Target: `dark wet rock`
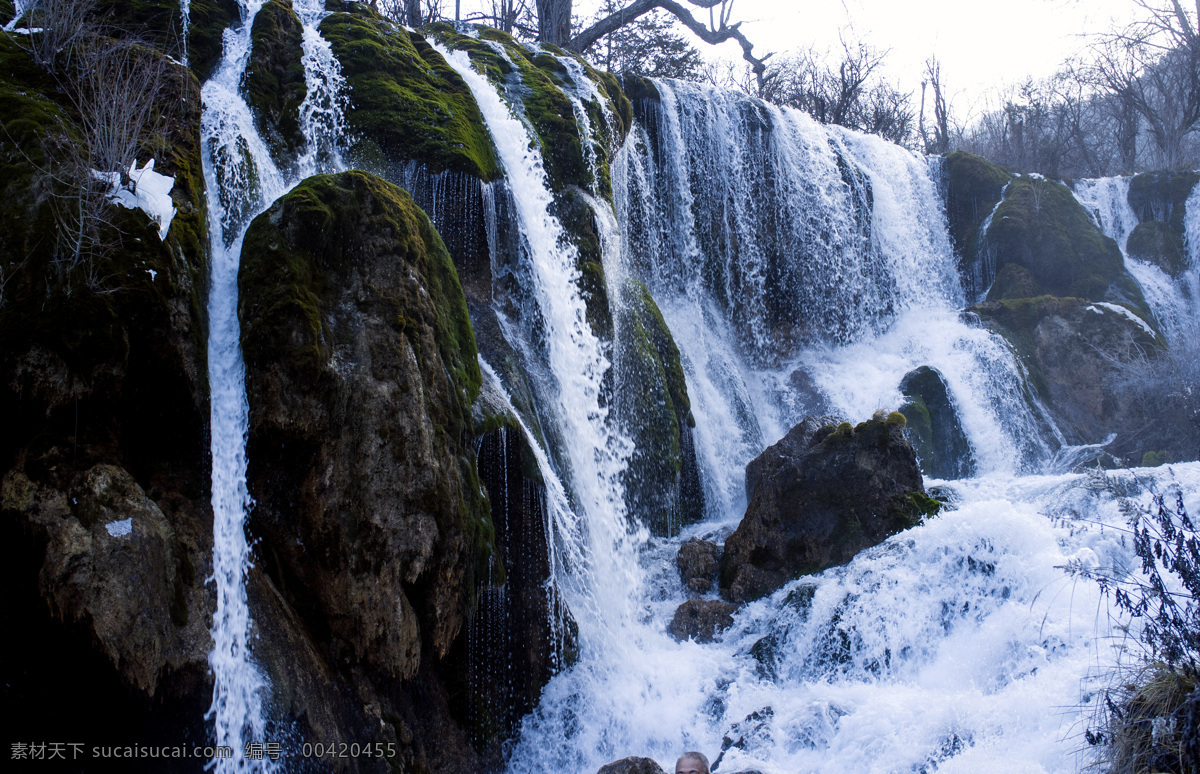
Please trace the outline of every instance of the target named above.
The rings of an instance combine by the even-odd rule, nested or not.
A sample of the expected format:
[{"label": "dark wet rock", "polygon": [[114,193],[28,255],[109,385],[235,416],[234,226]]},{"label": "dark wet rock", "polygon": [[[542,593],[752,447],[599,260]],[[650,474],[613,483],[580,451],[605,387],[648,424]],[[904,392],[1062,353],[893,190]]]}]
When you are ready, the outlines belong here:
[{"label": "dark wet rock", "polygon": [[1156,265],[1169,275],[1178,276],[1188,268],[1188,257],[1184,247],[1183,236],[1164,221],[1147,221],[1138,224],[1130,234],[1125,249],[1130,256]]},{"label": "dark wet rock", "polygon": [[956,151],[946,156],[942,168],[945,183],[946,211],[951,241],[959,260],[960,270],[969,298],[978,298],[985,292],[990,278],[984,279],[982,267],[978,265],[980,260],[979,229],[1000,200],[1004,186],[1013,178],[1010,173],[983,158],[961,151]]},{"label": "dark wet rock", "polygon": [[975,466],[972,449],[963,430],[944,379],[937,370],[924,365],[905,375],[899,387],[907,402],[898,411],[906,417],[906,434],[913,446],[923,471],[933,478],[954,479],[972,476]]},{"label": "dark wet rock", "polygon": [[676,563],[685,586],[693,593],[702,594],[711,591],[716,580],[719,565],[721,550],[714,542],[693,537],[682,544],[676,558]]},{"label": "dark wet rock", "polygon": [[1200,179],[1200,173],[1190,170],[1169,171],[1161,170],[1137,174],[1130,182],[1128,201],[1140,223],[1157,221],[1166,223],[1172,232],[1182,238],[1184,231],[1184,219],[1186,211],[1186,202]]},{"label": "dark wet rock", "polygon": [[690,599],[678,607],[668,628],[673,637],[678,640],[693,640],[700,643],[712,642],[733,624],[733,615],[737,609],[736,605],[718,600]]},{"label": "dark wet rock", "polygon": [[665,774],[660,765],[652,759],[641,757],[629,757],[604,765],[598,770],[597,774]]},{"label": "dark wet rock", "polygon": [[223,36],[224,30],[239,19],[241,13],[238,0],[190,0],[189,14],[191,23],[188,32],[188,45],[189,65],[201,81],[207,80],[212,74],[215,67],[220,61],[223,49]]},{"label": "dark wet rock", "polygon": [[260,132],[279,165],[286,166],[286,160],[294,157],[304,144],[299,111],[307,93],[303,61],[303,28],[290,0],[268,0],[255,16],[251,37],[251,53],[242,87],[247,103],[253,109]]},{"label": "dark wet rock", "polygon": [[752,500],[755,492],[760,483],[774,479],[781,470],[793,464],[795,459],[805,453],[813,444],[818,442],[842,421],[838,416],[808,416],[795,426],[781,439],[747,464],[745,476],[747,501]]},{"label": "dark wet rock", "polygon": [[896,413],[851,426],[848,422],[811,431],[797,431],[797,443],[786,444],[801,451],[784,455],[774,447],[763,453],[770,463],[756,485],[744,519],[726,542],[721,571],[721,594],[735,604],[765,596],[794,578],[850,561],[854,555],[936,512],[939,504],[926,496],[913,447],[903,438],[904,416]]}]

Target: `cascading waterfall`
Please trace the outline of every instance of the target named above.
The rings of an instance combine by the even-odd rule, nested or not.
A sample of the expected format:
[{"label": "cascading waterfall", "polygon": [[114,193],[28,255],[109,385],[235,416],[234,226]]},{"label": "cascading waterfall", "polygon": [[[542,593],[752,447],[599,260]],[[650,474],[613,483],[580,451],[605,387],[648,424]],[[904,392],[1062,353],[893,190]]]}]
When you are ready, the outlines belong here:
[{"label": "cascading waterfall", "polygon": [[184,68],[189,67],[188,43],[190,23],[190,0],[180,0],[180,9],[181,33],[180,37],[181,45],[181,62]]},{"label": "cascading waterfall", "polygon": [[1074,195],[1088,211],[1105,234],[1115,240],[1121,249],[1126,269],[1139,284],[1150,310],[1169,342],[1184,341],[1200,336],[1200,279],[1197,275],[1198,255],[1200,247],[1200,185],[1193,190],[1185,205],[1185,248],[1188,252],[1190,268],[1184,270],[1179,277],[1171,277],[1159,266],[1130,256],[1126,248],[1129,236],[1138,224],[1138,218],[1128,200],[1131,177],[1111,177],[1076,181]]},{"label": "cascading waterfall", "polygon": [[2,28],[6,31],[10,31],[14,30],[22,17],[32,4],[31,0],[14,0],[13,5],[14,14],[10,21]]},{"label": "cascading waterfall", "polygon": [[239,91],[251,52],[250,31],[263,0],[239,0],[240,23],[225,32],[223,56],[213,76],[202,87],[202,135],[204,176],[208,195],[212,270],[208,309],[210,325],[208,351],[211,400],[212,501],[214,516],[213,574],[219,599],[212,626],[213,650],[209,656],[215,688],[209,715],[213,720],[216,744],[231,746],[235,757],[213,759],[212,766],[218,772],[270,769],[273,761],[242,758],[245,743],[264,740],[265,681],[250,657],[251,617],[246,598],[245,579],[251,556],[244,529],[248,504],[245,443],[248,427],[248,412],[237,309],[237,279],[243,235],[251,220],[301,179],[318,171],[318,164],[338,165],[335,142],[340,128],[341,78],[336,60],[320,51],[329,48],[314,30],[324,12],[320,0],[300,0],[294,4],[305,26],[304,61],[309,90],[301,110],[302,126],[308,145],[291,180],[278,169],[256,128],[253,115]]}]

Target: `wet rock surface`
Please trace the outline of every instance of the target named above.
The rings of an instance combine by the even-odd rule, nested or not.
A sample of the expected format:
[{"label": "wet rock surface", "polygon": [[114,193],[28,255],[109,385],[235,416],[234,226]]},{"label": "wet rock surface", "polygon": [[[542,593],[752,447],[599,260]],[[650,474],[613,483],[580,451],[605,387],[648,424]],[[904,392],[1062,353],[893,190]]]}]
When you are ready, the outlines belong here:
[{"label": "wet rock surface", "polygon": [[678,607],[667,629],[676,640],[692,640],[702,643],[712,642],[733,624],[732,614],[738,609],[736,605],[718,600],[691,599]]},{"label": "wet rock surface", "polygon": [[906,374],[899,387],[907,401],[898,411],[906,417],[906,434],[913,446],[923,471],[933,478],[952,479],[968,477],[974,473],[975,463],[972,451],[950,396],[948,386],[940,372],[926,365]]},{"label": "wet rock surface", "polygon": [[721,548],[714,542],[693,537],[682,544],[676,558],[682,581],[689,591],[696,594],[703,594],[711,591],[715,583],[720,562]]},{"label": "wet rock surface", "polygon": [[758,464],[752,463],[756,480],[745,517],[726,542],[721,569],[721,593],[727,600],[738,604],[765,596],[796,577],[848,562],[855,554],[920,521],[924,516],[937,510],[937,504],[926,496],[913,447],[903,438],[904,416],[896,413],[852,426],[848,423],[812,429],[817,422],[800,423],[781,443],[763,453]]}]

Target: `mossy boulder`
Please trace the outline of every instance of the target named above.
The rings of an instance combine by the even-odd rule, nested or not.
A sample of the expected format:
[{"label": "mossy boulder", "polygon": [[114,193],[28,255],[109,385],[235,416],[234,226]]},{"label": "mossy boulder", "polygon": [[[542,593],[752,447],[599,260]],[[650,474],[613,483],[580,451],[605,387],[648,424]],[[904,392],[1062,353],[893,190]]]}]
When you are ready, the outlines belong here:
[{"label": "mossy boulder", "polygon": [[278,165],[283,165],[301,149],[304,141],[299,112],[307,92],[303,60],[303,28],[290,0],[268,0],[255,16],[251,36],[251,53],[242,87],[247,102],[254,112],[260,132],[266,141]]},{"label": "mossy boulder", "polygon": [[1184,220],[1187,200],[1200,180],[1200,173],[1189,170],[1155,171],[1136,175],[1130,182],[1128,200],[1140,222],[1159,221],[1167,223],[1172,231],[1182,239],[1184,232]]},{"label": "mossy boulder", "polygon": [[805,443],[789,442],[795,453],[769,449],[763,453],[777,459],[764,467],[740,525],[727,539],[721,566],[721,593],[728,600],[738,604],[768,595],[793,579],[850,561],[858,552],[876,544],[938,512],[939,504],[925,493],[914,450],[903,436],[904,417],[893,412],[856,425],[827,425],[814,432],[801,431]]},{"label": "mossy boulder", "polygon": [[102,23],[109,34],[130,35],[177,59],[181,57],[183,36],[181,6],[179,0],[96,0],[92,18]]},{"label": "mossy boulder", "polygon": [[937,370],[927,366],[922,366],[904,375],[899,388],[906,401],[899,410],[906,420],[906,434],[913,446],[922,469],[927,476],[944,479],[957,479],[971,476],[975,469],[974,456],[950,396],[948,386],[943,377]]},{"label": "mossy boulder", "polygon": [[1044,296],[1035,298],[984,302],[971,308],[985,326],[1004,336],[1019,355],[1033,387],[1049,408],[1071,443],[1100,443],[1110,432],[1120,434],[1112,453],[1126,453],[1132,450],[1122,448],[1126,435],[1132,439],[1137,422],[1128,400],[1110,388],[1116,365],[1158,355],[1162,343],[1154,329],[1130,307],[1112,303],[1095,303],[1082,299]]},{"label": "mossy boulder", "polygon": [[223,37],[225,29],[241,20],[241,12],[238,0],[190,0],[188,39],[188,63],[200,81],[206,81],[212,74],[214,69],[220,62],[223,51]]},{"label": "mossy boulder", "polygon": [[1129,256],[1157,265],[1165,272],[1173,276],[1178,276],[1188,267],[1188,256],[1181,236],[1170,224],[1162,221],[1145,221],[1138,224],[1129,236],[1126,247]]},{"label": "mossy boulder", "polygon": [[474,339],[456,272],[432,224],[402,190],[363,172],[308,178],[254,221],[245,237],[239,286],[250,417],[248,485],[256,501],[251,524],[274,547],[266,569],[296,609],[306,611],[325,652],[363,665],[386,680],[412,680],[425,659],[444,659],[464,623],[476,583],[484,576],[495,537],[470,446],[471,407],[481,384]]},{"label": "mossy boulder", "polygon": [[330,44],[348,84],[350,107],[346,115],[348,133],[353,139],[351,151],[363,164],[376,165],[417,160],[434,172],[453,170],[467,173],[485,182],[499,178],[500,171],[484,121],[466,83],[418,33],[410,32],[379,15],[363,3],[347,3],[321,23],[320,32]]},{"label": "mossy boulder", "polygon": [[646,287],[636,280],[628,280],[623,289],[619,315],[621,330],[617,359],[618,413],[635,445],[625,479],[628,500],[632,513],[657,535],[675,535],[683,525],[702,519],[704,507],[692,435],[694,427],[680,353],[658,308]]},{"label": "mossy boulder", "polygon": [[952,244],[959,259],[960,271],[970,297],[977,298],[986,292],[989,279],[980,276],[979,257],[980,247],[978,241],[980,227],[1000,200],[1005,186],[1014,177],[1002,168],[978,156],[962,151],[956,151],[946,156],[942,169],[945,183],[946,211]]},{"label": "mossy boulder", "polygon": [[[1125,279],[1122,255],[1115,242],[1101,233],[1065,185],[1037,176],[1023,176],[1009,183],[1004,200],[997,207],[985,239],[999,271],[1009,264],[1017,264],[1029,273],[1041,294],[1101,301],[1108,298],[1110,288]],[[1130,292],[1140,293],[1135,284]],[[988,300],[999,300],[989,293]]]}]

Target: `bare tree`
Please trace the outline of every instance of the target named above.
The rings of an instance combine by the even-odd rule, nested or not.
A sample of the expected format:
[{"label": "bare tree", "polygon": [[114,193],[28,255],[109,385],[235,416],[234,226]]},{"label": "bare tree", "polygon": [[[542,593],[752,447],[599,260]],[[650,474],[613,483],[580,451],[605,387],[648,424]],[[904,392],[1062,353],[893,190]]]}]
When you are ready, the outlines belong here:
[{"label": "bare tree", "polygon": [[96,0],[36,0],[27,11],[30,26],[33,31],[28,36],[29,51],[37,65],[51,72],[55,72],[70,65],[71,54],[77,49],[80,42],[94,33],[90,21],[96,6]]},{"label": "bare tree", "polygon": [[772,63],[759,96],[772,102],[802,110],[820,122],[839,125],[879,135],[898,143],[905,143],[911,139],[914,117],[907,95],[876,78],[876,72],[887,54],[864,44],[851,45],[842,40],[842,56],[836,66],[826,65],[823,57],[811,49],[798,52]]},{"label": "bare tree", "polygon": [[[925,62],[925,76],[921,84],[921,104],[919,114],[919,130],[925,154],[943,154],[949,151],[950,145],[949,114],[941,80],[940,63],[934,56]],[[932,90],[932,95],[934,119],[931,138],[925,124],[925,99],[927,87]]]},{"label": "bare tree", "polygon": [[1184,139],[1200,124],[1200,40],[1196,25],[1200,15],[1200,0],[1194,10],[1186,9],[1180,0],[1133,0],[1145,12],[1142,18],[1121,30],[1103,36],[1095,48],[1094,80],[1105,87],[1126,109],[1136,113],[1147,125],[1165,167],[1172,168],[1183,162]]}]

